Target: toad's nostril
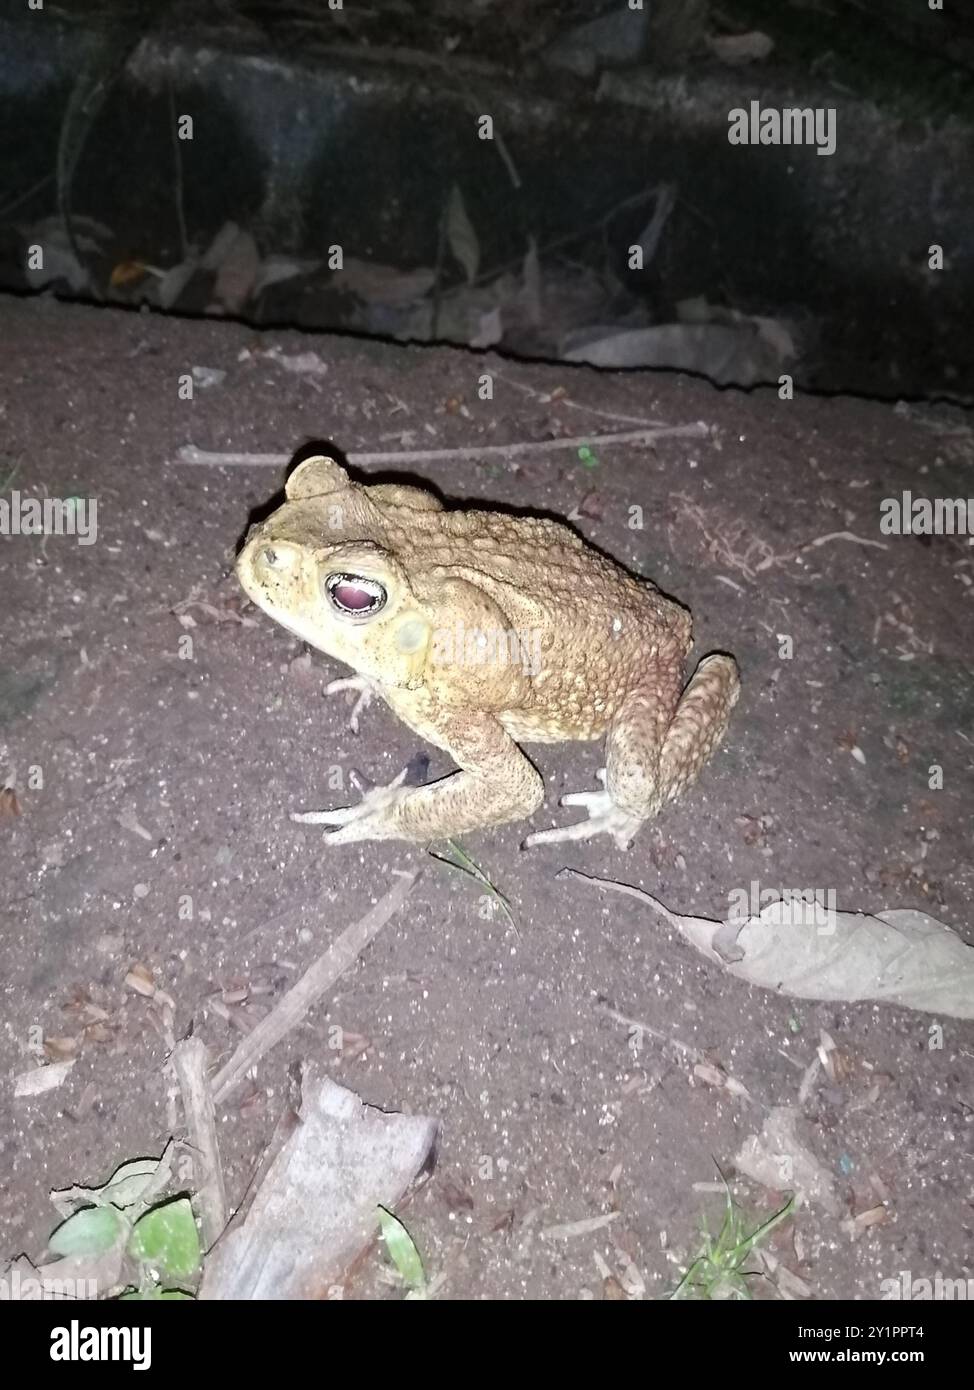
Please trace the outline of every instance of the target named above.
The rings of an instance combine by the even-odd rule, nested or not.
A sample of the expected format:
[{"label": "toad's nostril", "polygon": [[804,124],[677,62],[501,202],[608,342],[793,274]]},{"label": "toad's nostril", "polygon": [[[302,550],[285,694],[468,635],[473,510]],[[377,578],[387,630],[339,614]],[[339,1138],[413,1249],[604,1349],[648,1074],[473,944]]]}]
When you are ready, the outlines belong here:
[{"label": "toad's nostril", "polygon": [[288,564],[290,557],[288,550],[269,544],[262,547],[258,553],[258,561],[269,569],[278,570],[285,568]]}]

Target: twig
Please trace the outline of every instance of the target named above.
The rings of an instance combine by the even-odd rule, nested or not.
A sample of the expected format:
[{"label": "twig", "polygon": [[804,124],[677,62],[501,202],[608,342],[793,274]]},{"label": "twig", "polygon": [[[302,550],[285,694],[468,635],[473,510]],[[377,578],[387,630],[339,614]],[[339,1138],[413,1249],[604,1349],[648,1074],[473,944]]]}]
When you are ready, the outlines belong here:
[{"label": "twig", "polygon": [[15,196],[8,202],[0,206],[0,219],[5,218],[18,207],[29,200],[55,178],[55,174],[50,173],[45,175],[23,193]]},{"label": "twig", "polygon": [[[750,580],[755,578],[758,564],[765,567],[777,562],[779,558],[768,543],[751,533],[743,520],[723,520],[719,529],[711,529],[707,523],[707,514],[704,508],[683,493],[675,493],[673,497],[678,506],[678,520],[687,519],[697,526],[706,541],[709,553],[716,562],[728,564]],[[743,542],[744,550],[735,549]]]},{"label": "twig", "polygon": [[764,1102],[756,1099],[749,1089],[722,1066],[716,1066],[708,1060],[706,1053],[678,1039],[669,1036],[640,1020],[629,1017],[606,1005],[600,1005],[598,1010],[639,1035],[645,1032],[693,1063],[693,1076],[705,1084],[724,1091],[749,1103],[767,1106]]},{"label": "twig", "polygon": [[184,263],[189,256],[187,229],[185,215],[182,154],[176,119],[175,96],[171,74],[169,72],[166,79],[171,137],[173,145],[174,169],[174,185],[175,205],[180,239],[181,259]]},{"label": "twig", "polygon": [[613,1211],[604,1214],[568,1223],[553,1225],[542,1229],[540,1233],[542,1237],[551,1240],[565,1240],[589,1234],[602,1229],[619,1218],[621,1212]]},{"label": "twig", "polygon": [[212,1087],[215,1105],[223,1103],[242,1076],[303,1019],[312,1006],[358,958],[368,945],[403,904],[419,874],[399,873],[400,881],[358,922],[347,928],[313,964],[272,1010],[239,1045],[231,1057],[213,1080]]},{"label": "twig", "polygon": [[[649,444],[660,438],[672,437],[703,438],[709,434],[709,428],[703,421],[692,424],[595,435],[587,435],[543,441],[523,441],[500,445],[476,445],[459,448],[347,453],[348,462],[355,466],[395,466],[403,464],[438,462],[461,462],[490,457],[519,457],[585,447],[595,449],[617,444]],[[279,467],[288,463],[293,455],[283,454],[215,452],[201,450],[192,445],[186,445],[176,452],[175,463],[192,466],[216,467],[233,466]]]},{"label": "twig", "polygon": [[521,179],[511,154],[501,132],[495,128],[494,135],[494,143],[507,171],[513,187],[518,191],[522,187]]},{"label": "twig", "polygon": [[179,1042],[173,1050],[171,1060],[179,1084],[190,1142],[194,1150],[193,1157],[196,1184],[205,1248],[210,1249],[227,1226],[228,1206],[222,1166],[218,1145],[213,1096],[209,1083],[207,1049],[200,1038],[188,1038]]},{"label": "twig", "polygon": [[636,425],[647,428],[666,428],[664,422],[651,420],[644,417],[624,414],[598,408],[583,402],[575,401],[566,395],[552,396],[502,374],[495,372],[495,379],[502,381],[508,386],[544,404],[563,406],[620,423]]},{"label": "twig", "polygon": [[836,540],[842,540],[883,550],[889,549],[884,543],[861,537],[849,531],[840,531],[819,536],[792,550],[784,553],[767,557],[755,566],[755,572],[763,571],[773,565],[782,563],[797,556],[810,548],[816,548]]},{"label": "twig", "polygon": [[649,222],[637,240],[643,251],[643,270],[647,269],[654,259],[663,231],[676,203],[676,195],[673,185],[663,183],[655,190],[656,201],[653,213]]},{"label": "twig", "polygon": [[687,1059],[697,1064],[703,1064],[707,1062],[706,1054],[701,1050],[670,1036],[640,1020],[632,1018],[606,1005],[599,1005],[599,1011],[624,1026],[648,1034]]},{"label": "twig", "polygon": [[448,220],[447,203],[443,204],[438,224],[436,256],[434,267],[434,275],[432,291],[432,301],[429,338],[431,342],[437,339],[439,327],[443,273],[446,252]]}]

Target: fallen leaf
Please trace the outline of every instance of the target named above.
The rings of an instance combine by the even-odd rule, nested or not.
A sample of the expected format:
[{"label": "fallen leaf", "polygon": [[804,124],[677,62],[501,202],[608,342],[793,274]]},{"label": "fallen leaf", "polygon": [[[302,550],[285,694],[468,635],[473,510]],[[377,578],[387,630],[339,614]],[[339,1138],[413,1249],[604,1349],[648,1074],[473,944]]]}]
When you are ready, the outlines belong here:
[{"label": "fallen leaf", "polygon": [[377,1212],[382,1237],[389,1255],[404,1284],[411,1290],[420,1290],[425,1288],[426,1280],[421,1258],[416,1246],[404,1224],[391,1212],[380,1206]]},{"label": "fallen leaf", "polygon": [[495,345],[502,340],[504,333],[502,311],[498,305],[480,315],[476,332],[469,341],[469,346],[474,349],[482,350]]},{"label": "fallen leaf", "polygon": [[203,260],[204,268],[216,270],[215,297],[230,314],[238,314],[252,293],[260,266],[260,258],[253,235],[232,223],[227,223],[214,241]]},{"label": "fallen leaf", "polygon": [[263,355],[276,363],[287,371],[300,375],[307,375],[313,377],[323,377],[329,371],[328,364],[323,361],[317,353],[310,351],[298,354],[284,354],[280,348],[275,347],[266,351]]},{"label": "fallen leaf", "polygon": [[138,283],[145,278],[148,272],[144,263],[133,260],[128,260],[117,263],[112,270],[110,278],[110,284],[112,288],[118,288],[127,287]]},{"label": "fallen leaf", "polygon": [[769,1112],[759,1135],[752,1135],[744,1144],[734,1159],[736,1169],[754,1181],[774,1191],[793,1193],[796,1206],[815,1203],[833,1214],[838,1214],[839,1204],[831,1174],[798,1138],[795,1127],[799,1117],[798,1109],[779,1105]]},{"label": "fallen leaf", "polygon": [[[564,869],[558,874],[624,893],[649,905],[711,962],[748,983],[800,998],[848,1002],[875,1000],[952,1017],[974,1019],[974,950],[945,924],[918,909],[892,909],[873,914],[838,911],[804,897],[784,898],[766,905],[759,915],[727,923],[673,913],[644,890]],[[729,959],[725,944],[732,937],[735,959]]]},{"label": "fallen leaf", "polygon": [[160,307],[167,310],[173,308],[198,267],[199,263],[195,258],[188,258],[165,271],[158,281],[155,288],[155,297]]},{"label": "fallen leaf", "polygon": [[872,1227],[888,1224],[892,1219],[889,1209],[882,1205],[877,1205],[854,1216],[845,1218],[841,1223],[843,1231],[852,1239],[856,1240],[867,1230]]},{"label": "fallen leaf", "polygon": [[446,220],[446,232],[448,245],[453,256],[463,269],[468,284],[472,284],[476,278],[480,261],[480,244],[467,212],[463,195],[458,185],[454,184],[451,189],[447,205]]},{"label": "fallen leaf", "polygon": [[427,267],[405,270],[375,262],[368,262],[347,257],[334,282],[343,288],[347,288],[366,303],[390,306],[405,306],[422,299],[435,283],[435,273]]},{"label": "fallen leaf", "polygon": [[707,46],[720,61],[729,66],[739,66],[767,58],[774,49],[774,39],[760,31],[751,31],[742,34],[722,35],[711,35],[706,37]]},{"label": "fallen leaf", "polygon": [[36,1096],[59,1087],[67,1078],[77,1059],[72,1059],[37,1067],[20,1074],[14,1078],[14,1098],[24,1098]]},{"label": "fallen leaf", "polygon": [[152,997],[157,993],[157,988],[151,972],[147,967],[141,964],[136,964],[127,973],[124,980],[126,986],[145,997]]},{"label": "fallen leaf", "polygon": [[253,284],[252,293],[255,298],[264,290],[272,285],[294,278],[313,273],[322,263],[318,260],[296,260],[282,256],[270,255],[261,262]]}]

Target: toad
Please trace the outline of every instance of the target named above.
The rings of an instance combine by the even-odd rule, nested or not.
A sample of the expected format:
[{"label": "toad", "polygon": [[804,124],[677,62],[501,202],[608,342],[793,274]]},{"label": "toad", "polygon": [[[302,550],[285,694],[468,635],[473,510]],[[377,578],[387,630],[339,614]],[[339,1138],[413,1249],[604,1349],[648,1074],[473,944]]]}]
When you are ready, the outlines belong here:
[{"label": "toad", "polygon": [[647,580],[634,577],[557,521],[485,510],[448,507],[420,486],[357,483],[331,458],[316,455],[300,463],[287,478],[284,504],[251,530],[237,560],[236,573],[249,598],[292,634],[352,668],[356,675],[328,687],[377,693],[410,729],[451,756],[460,770],[424,786],[407,786],[403,772],[390,784],[366,789],[358,805],[292,814],[296,821],[325,825],[328,845],[389,838],[426,843],[531,816],[543,802],[543,779],[519,745],[605,738],[605,766],[598,789],[565,795],[560,804],[584,809],[586,820],[532,833],[523,842],[531,846],[604,834],[628,848],[641,825],[687,788],[722,740],[740,688],[736,662],[725,653],[706,655],[685,685],[684,665],[692,644],[690,614]]}]

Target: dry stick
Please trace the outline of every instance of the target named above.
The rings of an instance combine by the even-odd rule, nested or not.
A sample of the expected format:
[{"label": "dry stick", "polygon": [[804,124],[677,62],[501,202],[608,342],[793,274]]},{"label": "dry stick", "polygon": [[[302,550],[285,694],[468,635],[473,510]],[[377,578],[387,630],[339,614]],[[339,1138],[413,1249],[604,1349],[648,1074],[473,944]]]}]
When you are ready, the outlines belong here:
[{"label": "dry stick", "polygon": [[749,1102],[768,1107],[766,1103],[757,1099],[747,1087],[723,1067],[715,1067],[707,1058],[706,1053],[653,1027],[644,1021],[627,1016],[607,1005],[598,1005],[598,1011],[629,1029],[647,1033],[694,1064],[696,1075],[705,1080],[709,1076],[714,1077],[710,1084],[718,1085],[729,1093]]},{"label": "dry stick", "polygon": [[438,227],[436,257],[434,268],[434,273],[429,340],[433,342],[438,336],[440,313],[443,267],[446,253],[447,239],[447,208],[445,204],[441,210]]},{"label": "dry stick", "polygon": [[542,1229],[540,1233],[543,1238],[558,1240],[570,1239],[579,1236],[586,1235],[598,1230],[602,1229],[617,1219],[622,1214],[618,1211],[615,1211],[588,1218],[584,1218],[574,1222],[559,1224]]},{"label": "dry stick", "polygon": [[584,402],[576,401],[567,396],[557,396],[539,391],[532,387],[499,373],[495,373],[495,378],[523,394],[544,404],[555,406],[563,406],[620,423],[637,425],[647,428],[666,428],[661,422],[655,422],[642,416],[632,416],[598,408]]},{"label": "dry stick", "polygon": [[763,571],[773,565],[795,558],[807,550],[825,545],[837,540],[843,540],[865,546],[884,550],[888,548],[884,543],[860,536],[847,530],[821,535],[788,552],[767,557],[755,566],[755,573]]},{"label": "dry stick", "polygon": [[167,74],[166,80],[169,109],[169,117],[174,159],[174,185],[175,203],[181,247],[181,259],[184,263],[189,255],[189,245],[186,225],[181,141],[179,137],[174,91],[171,74]]},{"label": "dry stick", "polygon": [[205,1045],[200,1038],[188,1038],[177,1043],[171,1058],[180,1089],[190,1142],[195,1151],[193,1157],[205,1249],[211,1248],[225,1228],[228,1218],[228,1205],[217,1136],[213,1097],[208,1076],[208,1057]]},{"label": "dry stick", "polygon": [[397,871],[401,880],[358,922],[347,928],[313,964],[273,1009],[242,1042],[212,1082],[214,1104],[222,1104],[236,1084],[253,1065],[302,1020],[312,1006],[341,976],[354,962],[404,902],[419,875]]},{"label": "dry stick", "polygon": [[697,1065],[707,1065],[706,1055],[703,1051],[667,1034],[647,1023],[624,1014],[607,1005],[597,1005],[598,1012],[631,1029],[647,1033],[663,1044]]},{"label": "dry stick", "polygon": [[[451,461],[460,462],[492,457],[518,457],[586,447],[592,449],[617,444],[653,443],[657,439],[669,437],[703,438],[709,434],[709,428],[703,421],[692,424],[537,441],[524,441],[501,445],[479,445],[457,448],[371,452],[352,452],[345,455],[352,466],[392,466],[407,464]],[[187,444],[177,451],[176,464],[219,467],[228,466],[280,467],[289,463],[292,455],[258,453],[208,452]]]},{"label": "dry stick", "polygon": [[55,179],[55,174],[52,172],[45,175],[23,193],[15,196],[11,201],[0,206],[0,218],[5,218],[19,206],[28,201],[37,193],[41,191],[44,187]]}]

